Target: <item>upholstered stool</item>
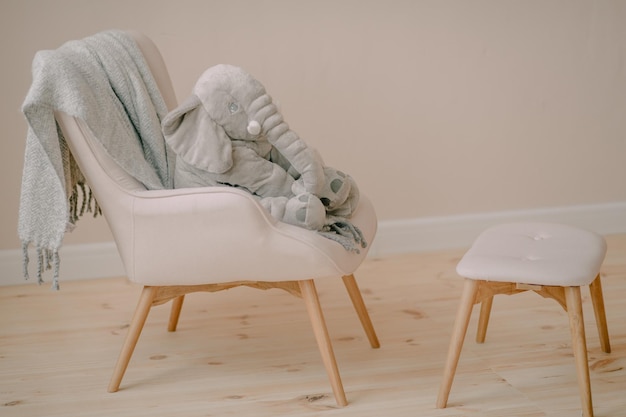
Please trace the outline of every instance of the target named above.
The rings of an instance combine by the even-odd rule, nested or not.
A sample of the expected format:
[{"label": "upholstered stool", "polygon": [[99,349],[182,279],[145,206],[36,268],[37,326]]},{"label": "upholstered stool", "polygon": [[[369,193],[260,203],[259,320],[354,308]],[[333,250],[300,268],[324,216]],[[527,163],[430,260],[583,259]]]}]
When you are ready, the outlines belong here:
[{"label": "upholstered stool", "polygon": [[599,270],[607,249],[604,238],[591,232],[567,225],[546,223],[513,223],[491,227],[482,233],[457,265],[457,273],[465,279],[461,301],[459,306],[437,401],[437,408],[446,408],[451,387],[474,304],[481,303],[480,315],[476,340],[479,344],[484,341],[494,294],[510,295],[530,290],[542,296],[556,300],[568,313],[582,406],[583,416],[592,417],[593,413],[587,352],[580,288],[589,284],[602,351],[610,353],[610,346]]}]

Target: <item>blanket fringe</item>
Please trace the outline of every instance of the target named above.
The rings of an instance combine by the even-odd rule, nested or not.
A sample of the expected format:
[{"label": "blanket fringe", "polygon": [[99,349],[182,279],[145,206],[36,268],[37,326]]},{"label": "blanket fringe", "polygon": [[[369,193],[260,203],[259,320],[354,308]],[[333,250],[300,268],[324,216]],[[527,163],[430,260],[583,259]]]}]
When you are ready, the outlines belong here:
[{"label": "blanket fringe", "polygon": [[[94,218],[102,214],[101,209],[90,188],[84,184],[84,182],[74,184],[71,194],[68,198],[69,213],[68,214],[68,230],[71,230],[78,220],[86,213],[93,213]],[[53,249],[37,246],[36,250],[37,264],[37,270],[36,275],[39,286],[44,283],[43,275],[45,271],[52,269],[53,275],[52,290],[60,290],[59,280],[60,260],[58,249]],[[29,246],[30,242],[22,242],[23,263],[22,268],[23,275],[26,280],[30,279],[28,267],[30,261],[29,252]],[[79,208],[79,201],[81,202]]]},{"label": "blanket fringe", "polygon": [[[66,180],[66,190],[71,190],[68,195],[69,222],[73,225],[86,213],[93,213],[93,218],[101,214],[101,209],[94,196],[91,189],[86,183],[85,179],[68,147],[61,131],[59,131],[59,135],[64,161],[63,165],[64,169],[67,173]],[[79,208],[79,200],[81,204]]]},{"label": "blanket fringe", "polygon": [[[92,213],[94,218],[102,214],[101,208],[94,196],[92,191],[83,181],[74,185],[72,192],[68,199],[69,203],[69,222],[73,225],[86,213]],[[79,207],[79,201],[81,201],[80,208]]]},{"label": "blanket fringe", "polygon": [[359,247],[362,248],[366,248],[367,244],[361,230],[350,222],[345,219],[334,216],[327,216],[327,224],[319,233],[323,236],[336,242],[341,244],[346,250],[357,253],[360,253]]},{"label": "blanket fringe", "polygon": [[[39,285],[44,284],[43,275],[46,270],[53,269],[53,277],[52,290],[60,290],[59,281],[60,259],[58,251],[46,248],[38,247],[36,248],[37,264],[37,280]],[[30,275],[28,270],[29,258],[29,242],[22,243],[23,259],[23,275],[26,280],[30,279]]]}]

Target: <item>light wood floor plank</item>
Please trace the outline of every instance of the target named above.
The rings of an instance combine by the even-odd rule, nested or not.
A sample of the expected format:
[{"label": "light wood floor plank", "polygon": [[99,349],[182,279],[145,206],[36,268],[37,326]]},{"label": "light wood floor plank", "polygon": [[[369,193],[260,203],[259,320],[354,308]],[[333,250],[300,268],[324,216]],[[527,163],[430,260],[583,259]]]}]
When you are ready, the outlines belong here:
[{"label": "light wood floor plank", "polygon": [[[58,293],[32,283],[0,288],[0,416],[40,417],[95,416],[302,416],[379,417],[410,416],[565,417],[580,415],[580,403],[567,314],[554,302],[529,293],[495,297],[485,344],[474,343],[478,311],[474,311],[446,409],[434,408],[452,327],[463,284],[454,269],[464,250],[453,250],[430,253],[409,254],[367,261],[355,275],[382,347],[372,350],[340,277],[335,281],[315,282],[349,403],[344,409],[336,406],[302,300],[281,291],[260,291],[243,287],[219,293],[188,294],[176,332],[168,332],[169,304],[152,309],[118,393],[105,392],[141,290],[122,278],[65,282]],[[612,353],[602,353],[588,289],[582,290],[594,409],[596,417],[626,416],[626,235],[607,236],[609,250],[601,272]]]}]

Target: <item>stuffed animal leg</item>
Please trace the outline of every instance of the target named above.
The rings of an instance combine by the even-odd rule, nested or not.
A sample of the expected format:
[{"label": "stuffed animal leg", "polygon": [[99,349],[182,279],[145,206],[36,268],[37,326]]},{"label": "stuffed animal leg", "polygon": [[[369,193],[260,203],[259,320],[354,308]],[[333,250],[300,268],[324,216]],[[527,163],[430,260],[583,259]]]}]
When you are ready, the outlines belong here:
[{"label": "stuffed animal leg", "polygon": [[[358,188],[353,178],[339,170],[325,166],[324,169],[325,180],[322,187],[317,196],[324,206],[327,214],[331,216],[349,218],[357,207],[360,195]],[[292,190],[293,194],[299,194],[305,191],[301,180],[297,180],[293,183]]]},{"label": "stuffed animal leg", "polygon": [[275,218],[286,223],[312,230],[322,230],[326,221],[326,210],[320,199],[306,191],[290,198],[282,196],[280,197],[270,197],[260,198],[260,204]]}]

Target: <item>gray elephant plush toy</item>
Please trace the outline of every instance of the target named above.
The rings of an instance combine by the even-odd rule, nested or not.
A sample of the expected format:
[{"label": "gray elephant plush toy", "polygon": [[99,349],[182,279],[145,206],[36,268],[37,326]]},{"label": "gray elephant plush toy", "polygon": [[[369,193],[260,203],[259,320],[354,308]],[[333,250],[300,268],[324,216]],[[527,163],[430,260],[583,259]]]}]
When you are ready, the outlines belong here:
[{"label": "gray elephant plush toy", "polygon": [[301,227],[322,232],[338,241],[351,250],[355,245],[345,243],[347,236],[359,246],[366,247],[361,235],[348,221],[359,201],[359,190],[351,177],[324,164],[319,154],[291,130],[261,83],[241,68],[229,65],[217,65],[205,70],[193,88],[192,95],[163,119],[162,126],[167,143],[177,155],[174,184],[176,188],[208,186],[232,186],[247,190],[259,199],[260,203],[278,220]]}]

